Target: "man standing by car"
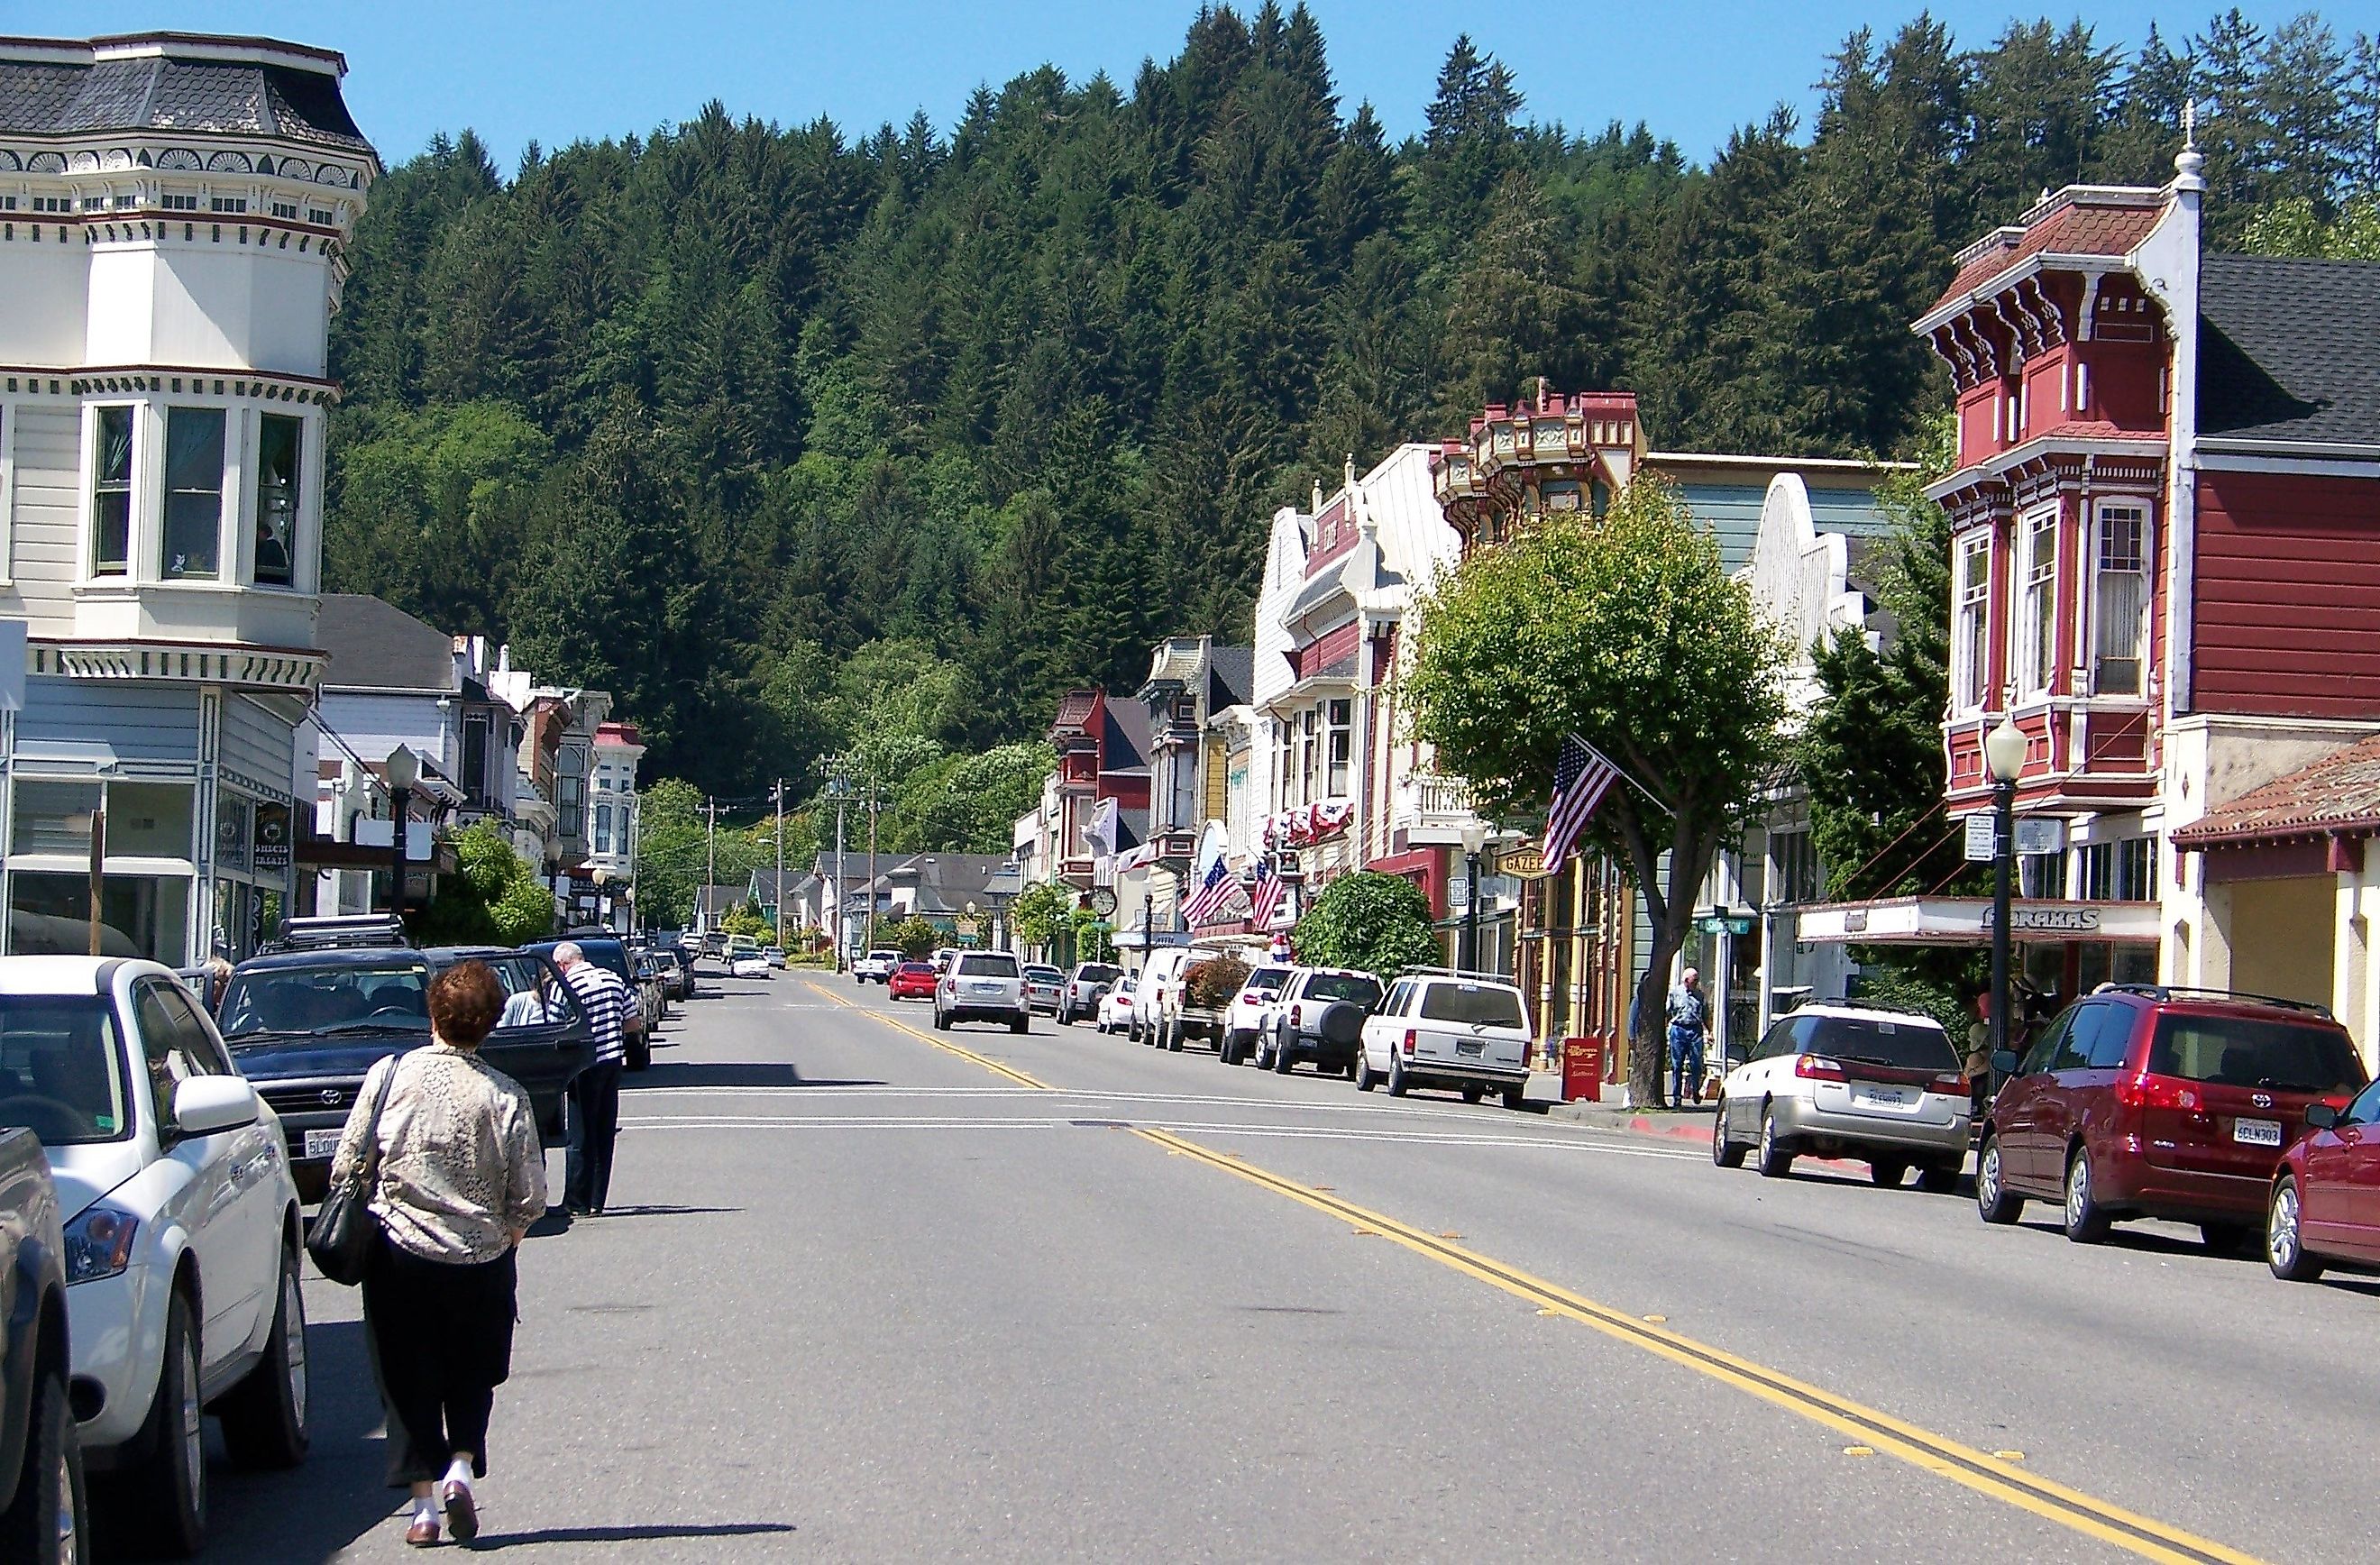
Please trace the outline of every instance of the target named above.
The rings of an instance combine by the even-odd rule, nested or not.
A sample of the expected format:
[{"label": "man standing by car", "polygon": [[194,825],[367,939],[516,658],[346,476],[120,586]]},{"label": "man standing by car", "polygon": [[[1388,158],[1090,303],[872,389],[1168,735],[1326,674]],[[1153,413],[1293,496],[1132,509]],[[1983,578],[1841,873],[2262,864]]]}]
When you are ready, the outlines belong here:
[{"label": "man standing by car", "polygon": [[574,1079],[571,1089],[565,1194],[565,1208],[574,1215],[601,1215],[607,1200],[618,1118],[620,1086],[625,1059],[626,1020],[636,1010],[636,999],[619,977],[589,960],[576,941],[565,941],[554,949],[553,960],[587,1014],[597,1046],[595,1060]]},{"label": "man standing by car", "polygon": [[1670,990],[1667,1002],[1668,1043],[1671,1067],[1670,1108],[1684,1107],[1690,1083],[1694,1102],[1700,1102],[1704,1070],[1704,1046],[1708,1028],[1707,1001],[1699,985],[1699,970],[1690,966],[1683,971],[1680,983]]}]

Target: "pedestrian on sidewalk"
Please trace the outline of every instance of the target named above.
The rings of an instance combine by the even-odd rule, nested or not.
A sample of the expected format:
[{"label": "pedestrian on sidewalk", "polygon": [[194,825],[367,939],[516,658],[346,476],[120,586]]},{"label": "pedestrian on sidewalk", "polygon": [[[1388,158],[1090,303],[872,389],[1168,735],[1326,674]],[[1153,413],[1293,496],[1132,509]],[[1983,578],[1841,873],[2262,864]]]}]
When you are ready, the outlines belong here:
[{"label": "pedestrian on sidewalk", "polygon": [[1667,1004],[1669,1051],[1671,1068],[1670,1108],[1684,1107],[1691,1083],[1692,1101],[1701,1102],[1704,1071],[1704,1050],[1709,1026],[1707,1001],[1700,986],[1698,970],[1690,966],[1683,971],[1680,983],[1670,990]]},{"label": "pedestrian on sidewalk", "polygon": [[589,959],[577,941],[564,941],[553,951],[554,961],[588,1017],[597,1046],[596,1059],[573,1080],[570,1098],[565,1196],[566,1210],[580,1216],[601,1215],[607,1202],[616,1133],[628,1017],[635,1013],[636,999],[621,977]]},{"label": "pedestrian on sidewalk", "polygon": [[372,1195],[366,1206],[379,1231],[361,1282],[367,1333],[387,1416],[390,1486],[410,1488],[407,1543],[424,1547],[440,1542],[441,1512],[453,1537],[467,1543],[478,1535],[473,1481],[487,1474],[487,1433],[495,1387],[507,1380],[516,1309],[516,1251],[546,1202],[543,1159],[530,1100],[516,1083],[480,1060],[476,1050],[501,1013],[504,989],[486,964],[468,960],[439,974],[429,986],[431,1044],[379,1062],[368,1075],[334,1159],[333,1183],[353,1179],[364,1160],[368,1136],[376,1143]]}]

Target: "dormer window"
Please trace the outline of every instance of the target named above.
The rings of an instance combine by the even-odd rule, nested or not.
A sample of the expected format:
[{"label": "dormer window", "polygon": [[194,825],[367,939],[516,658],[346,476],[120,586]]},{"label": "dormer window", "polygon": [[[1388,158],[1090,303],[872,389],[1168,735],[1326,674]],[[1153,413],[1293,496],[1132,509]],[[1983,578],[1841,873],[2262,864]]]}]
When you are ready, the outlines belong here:
[{"label": "dormer window", "polygon": [[172,407],[167,410],[161,575],[169,579],[212,578],[218,576],[222,527],[225,416],[221,408]]},{"label": "dormer window", "polygon": [[114,406],[96,408],[97,423],[95,458],[92,468],[92,555],[91,570],[93,576],[122,576],[128,573],[132,500],[132,457],[134,410],[130,406]]}]

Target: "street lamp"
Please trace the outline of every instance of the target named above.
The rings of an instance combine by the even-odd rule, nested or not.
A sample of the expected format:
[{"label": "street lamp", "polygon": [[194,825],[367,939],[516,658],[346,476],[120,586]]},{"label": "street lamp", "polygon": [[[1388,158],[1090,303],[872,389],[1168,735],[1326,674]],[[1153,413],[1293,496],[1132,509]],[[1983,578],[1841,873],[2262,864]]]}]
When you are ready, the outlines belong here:
[{"label": "street lamp", "polygon": [[391,913],[402,915],[407,864],[407,829],[411,793],[420,779],[419,758],[410,746],[399,745],[384,759],[383,776],[390,797],[392,827],[392,875]]},{"label": "street lamp", "polygon": [[1481,855],[1488,834],[1486,824],[1475,819],[1464,823],[1460,831],[1460,840],[1467,860],[1467,905],[1462,966],[1468,971],[1479,970],[1479,932]]},{"label": "street lamp", "polygon": [[2028,757],[2030,742],[2006,714],[1983,740],[1984,759],[1994,784],[1994,917],[1991,964],[1990,1037],[1995,1069],[1998,1068],[1998,1057],[2009,1049],[2010,977],[2013,813],[2016,786]]},{"label": "street lamp", "polygon": [[978,937],[972,932],[980,928],[977,923],[978,916],[978,904],[972,899],[968,899],[964,904],[964,913],[970,928],[970,940]]}]

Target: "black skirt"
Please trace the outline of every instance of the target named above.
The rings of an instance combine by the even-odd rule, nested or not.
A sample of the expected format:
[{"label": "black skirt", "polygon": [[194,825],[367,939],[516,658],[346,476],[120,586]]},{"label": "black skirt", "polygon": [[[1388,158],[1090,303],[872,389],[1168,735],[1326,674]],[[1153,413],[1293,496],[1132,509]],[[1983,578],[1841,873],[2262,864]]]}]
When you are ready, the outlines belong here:
[{"label": "black skirt", "polygon": [[368,1338],[384,1403],[391,1407],[392,1474],[411,1467],[388,1395],[394,1388],[445,1400],[491,1389],[508,1379],[516,1307],[516,1251],[485,1263],[451,1263],[426,1259],[396,1246],[382,1234],[368,1265],[361,1290]]}]

